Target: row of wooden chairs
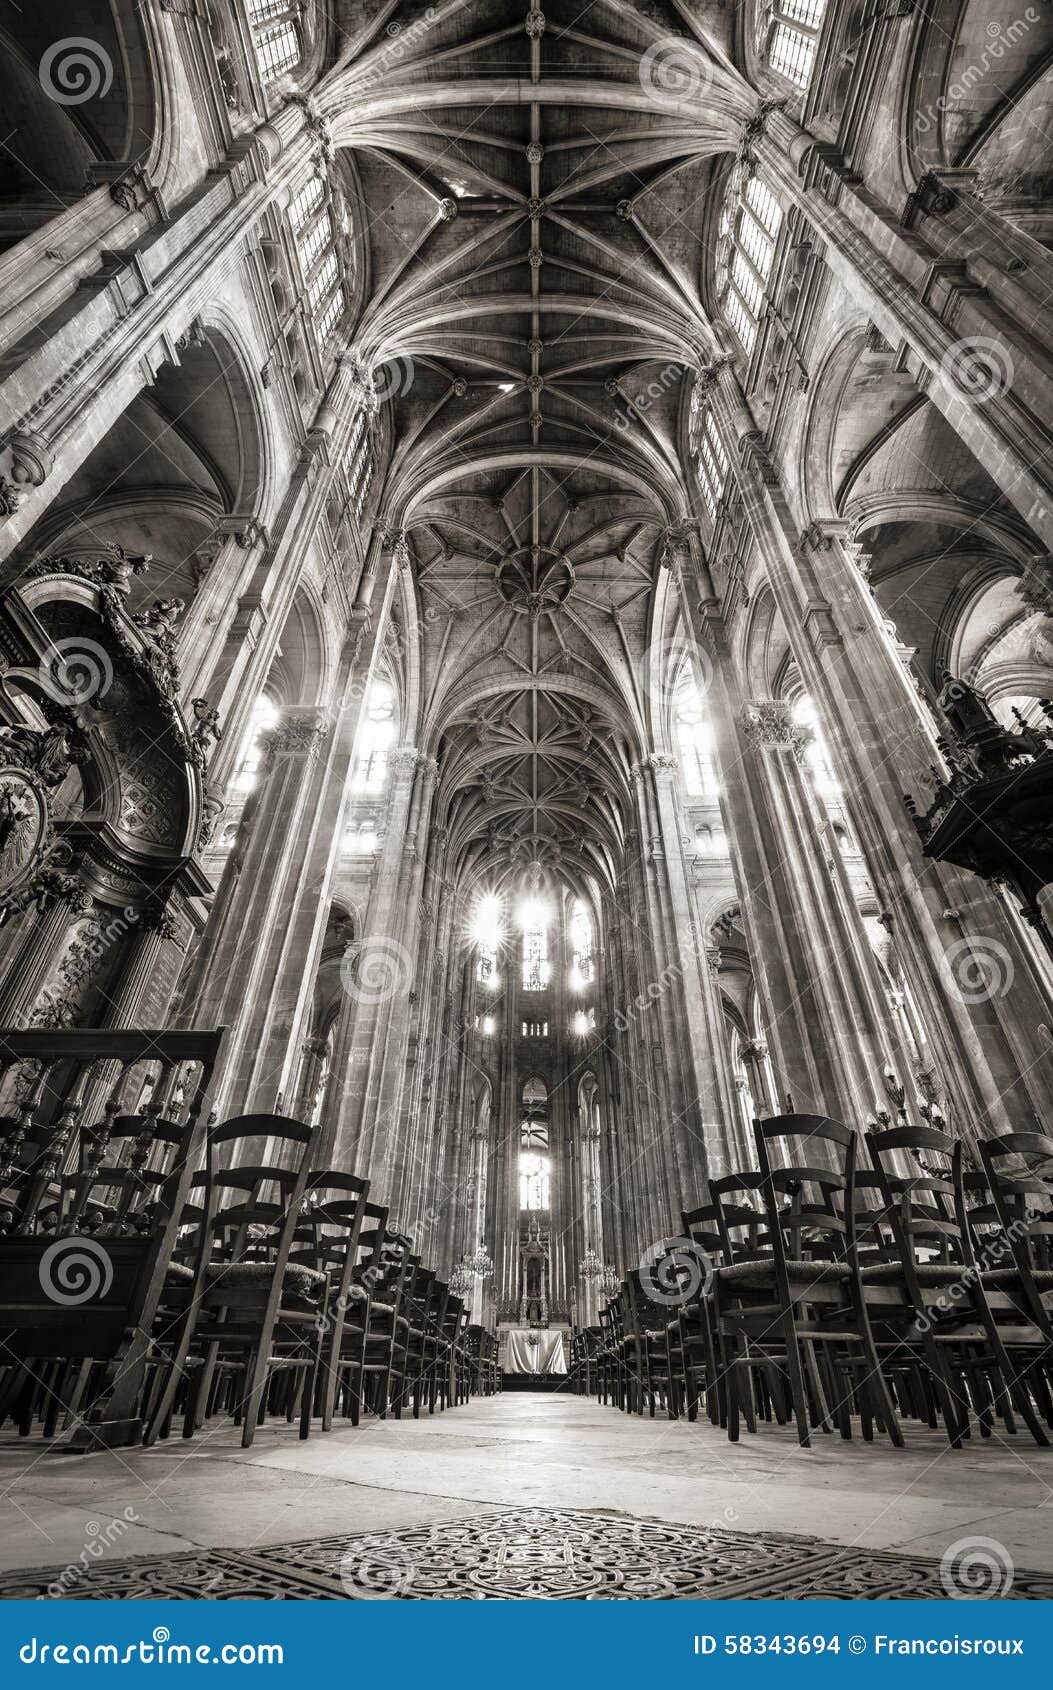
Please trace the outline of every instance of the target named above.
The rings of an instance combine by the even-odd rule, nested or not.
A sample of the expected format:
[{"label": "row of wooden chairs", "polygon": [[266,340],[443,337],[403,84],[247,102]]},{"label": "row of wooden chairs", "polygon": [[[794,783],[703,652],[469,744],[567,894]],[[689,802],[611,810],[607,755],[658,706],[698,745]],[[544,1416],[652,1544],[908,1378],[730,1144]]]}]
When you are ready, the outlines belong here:
[{"label": "row of wooden chairs", "polygon": [[1053,1413],[1053,1139],[1017,1132],[979,1145],[981,1167],[965,1170],[961,1142],[932,1128],[895,1127],[866,1133],[869,1170],[856,1170],[860,1140],[854,1131],[826,1117],[787,1115],[753,1123],[757,1167],[710,1182],[703,1204],[682,1216],[683,1233],[656,1262],[645,1259],[601,1312],[600,1325],[574,1335],[571,1384],[629,1412],[708,1418],[737,1441],[743,1419],[752,1433],[759,1418],[794,1423],[805,1447],[815,1429],[851,1436],[854,1417],[868,1441],[878,1428],[896,1447],[903,1445],[902,1419],[944,1426],[950,1445],[960,1447],[975,1425],[986,1439],[999,1421],[1007,1434],[1021,1421],[1037,1444],[1047,1444]]},{"label": "row of wooden chairs", "polygon": [[[94,1125],[81,1124],[83,1084],[71,1104],[67,1074],[64,1111],[51,1109],[47,1127],[34,1127],[31,1103],[24,1110],[30,1152],[10,1188],[23,1199],[0,1243],[0,1413],[27,1435],[37,1424],[49,1439],[69,1427],[74,1448],[166,1437],[177,1415],[188,1438],[218,1416],[234,1415],[246,1447],[268,1413],[299,1423],[301,1437],[341,1416],[356,1424],[362,1412],[399,1416],[408,1403],[415,1415],[466,1401],[473,1390],[498,1388],[492,1336],[469,1326],[469,1311],[391,1226],[385,1206],[370,1201],[367,1180],[312,1166],[312,1128],[272,1114],[242,1117],[204,1132],[201,1085],[183,1108],[172,1083],[155,1084],[149,1102],[125,1114],[116,1083]],[[75,1035],[62,1036],[89,1066],[110,1052],[109,1040],[128,1068],[169,1035]],[[62,1154],[42,1183],[33,1132],[51,1143],[63,1127]],[[159,1081],[172,1081],[187,1042],[206,1036],[177,1036]],[[207,1077],[222,1042],[219,1033],[198,1054]],[[35,1035],[7,1033],[13,1057]]]}]

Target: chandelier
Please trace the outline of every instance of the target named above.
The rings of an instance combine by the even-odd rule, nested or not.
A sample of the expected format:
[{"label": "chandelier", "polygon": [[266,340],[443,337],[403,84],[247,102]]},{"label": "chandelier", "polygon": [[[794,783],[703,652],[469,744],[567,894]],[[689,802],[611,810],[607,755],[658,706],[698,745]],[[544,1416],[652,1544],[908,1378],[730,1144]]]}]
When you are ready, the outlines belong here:
[{"label": "chandelier", "polygon": [[470,1273],[476,1277],[484,1280],[493,1276],[494,1266],[484,1244],[480,1245],[472,1256],[465,1258],[465,1265]]},{"label": "chandelier", "polygon": [[579,1267],[579,1276],[587,1282],[591,1282],[600,1279],[604,1270],[602,1262],[591,1244],[587,1244],[584,1255]]},{"label": "chandelier", "polygon": [[448,1286],[453,1294],[462,1298],[472,1293],[475,1279],[484,1280],[492,1277],[494,1270],[493,1263],[484,1245],[480,1245],[471,1256],[464,1255],[454,1269]]},{"label": "chandelier", "polygon": [[616,1268],[610,1264],[605,1264],[602,1270],[600,1282],[600,1288],[606,1296],[612,1297],[619,1291],[621,1283],[619,1275]]}]

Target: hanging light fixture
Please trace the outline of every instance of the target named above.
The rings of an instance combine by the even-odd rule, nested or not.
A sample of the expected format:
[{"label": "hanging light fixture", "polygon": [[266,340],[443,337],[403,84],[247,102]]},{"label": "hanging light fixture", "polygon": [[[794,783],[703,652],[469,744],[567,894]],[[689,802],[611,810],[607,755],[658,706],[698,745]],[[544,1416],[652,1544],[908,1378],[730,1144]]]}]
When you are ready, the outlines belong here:
[{"label": "hanging light fixture", "polygon": [[600,1282],[601,1291],[608,1297],[614,1296],[620,1289],[621,1281],[616,1268],[610,1264],[604,1264],[602,1271]]},{"label": "hanging light fixture", "polygon": [[473,1255],[465,1259],[465,1267],[476,1277],[483,1280],[493,1277],[494,1266],[485,1245],[481,1243]]},{"label": "hanging light fixture", "polygon": [[449,1282],[449,1289],[453,1295],[462,1298],[466,1297],[473,1287],[473,1275],[471,1269],[466,1261],[462,1260],[454,1269]]},{"label": "hanging light fixture", "polygon": [[579,1269],[579,1276],[587,1282],[592,1282],[600,1279],[604,1270],[602,1262],[590,1242],[586,1247]]}]

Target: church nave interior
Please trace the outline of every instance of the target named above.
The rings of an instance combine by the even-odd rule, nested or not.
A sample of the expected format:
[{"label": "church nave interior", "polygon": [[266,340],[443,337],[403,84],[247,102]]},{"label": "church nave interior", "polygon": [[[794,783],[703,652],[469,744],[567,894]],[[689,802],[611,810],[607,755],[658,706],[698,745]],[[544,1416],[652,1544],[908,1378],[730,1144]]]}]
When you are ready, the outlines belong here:
[{"label": "church nave interior", "polygon": [[504,0],[92,0],[0,21],[10,135],[0,150],[0,1459],[3,1594],[459,1598],[905,1596],[1050,1595],[1053,1552],[1043,1531],[1053,1435],[1053,566],[1049,157],[1053,23],[1043,9],[972,0],[875,8],[858,0],[556,0],[510,7]]}]

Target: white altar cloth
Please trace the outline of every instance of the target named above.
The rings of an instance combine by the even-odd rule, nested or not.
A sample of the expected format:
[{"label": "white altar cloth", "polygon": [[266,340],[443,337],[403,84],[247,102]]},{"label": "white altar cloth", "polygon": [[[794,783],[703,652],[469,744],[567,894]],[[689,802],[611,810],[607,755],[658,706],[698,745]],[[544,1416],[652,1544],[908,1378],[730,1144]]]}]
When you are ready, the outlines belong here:
[{"label": "white altar cloth", "polygon": [[[507,1348],[504,1370],[509,1373],[566,1374],[567,1368],[564,1334],[561,1330],[511,1329],[507,1335]],[[539,1341],[534,1346],[527,1341],[533,1336]]]}]

